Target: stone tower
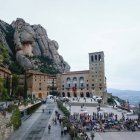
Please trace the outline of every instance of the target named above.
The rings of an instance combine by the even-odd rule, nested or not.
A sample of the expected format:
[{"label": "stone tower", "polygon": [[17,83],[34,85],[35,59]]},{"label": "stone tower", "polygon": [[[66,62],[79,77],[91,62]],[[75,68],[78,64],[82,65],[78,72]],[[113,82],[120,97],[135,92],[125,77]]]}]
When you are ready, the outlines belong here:
[{"label": "stone tower", "polygon": [[104,60],[104,53],[102,50],[101,52],[89,53],[89,76],[90,90],[91,96],[99,96],[103,98],[104,98],[104,96],[106,92],[106,80],[105,75]]}]

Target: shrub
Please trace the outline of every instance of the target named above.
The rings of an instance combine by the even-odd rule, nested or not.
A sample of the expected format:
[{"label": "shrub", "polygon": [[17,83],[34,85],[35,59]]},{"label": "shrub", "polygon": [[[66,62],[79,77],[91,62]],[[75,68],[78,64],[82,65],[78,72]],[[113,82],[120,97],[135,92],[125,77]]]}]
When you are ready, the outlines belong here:
[{"label": "shrub", "polygon": [[72,125],[72,124],[67,117],[63,117],[62,120],[64,128],[66,126],[68,130],[69,130]]},{"label": "shrub", "polygon": [[63,102],[59,101],[57,101],[58,108],[63,112],[65,116],[69,117],[70,116],[70,112],[66,109],[67,108],[63,106]]},{"label": "shrub", "polygon": [[21,114],[18,108],[16,107],[13,111],[11,118],[11,123],[13,126],[14,130],[18,129],[21,125]]}]

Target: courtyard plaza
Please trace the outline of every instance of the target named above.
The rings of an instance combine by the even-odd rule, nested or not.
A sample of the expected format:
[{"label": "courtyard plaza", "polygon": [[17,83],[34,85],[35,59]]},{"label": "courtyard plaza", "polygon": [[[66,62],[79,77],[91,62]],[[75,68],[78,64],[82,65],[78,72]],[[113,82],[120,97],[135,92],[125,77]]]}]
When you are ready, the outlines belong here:
[{"label": "courtyard plaza", "polygon": [[[64,106],[68,107],[66,108],[72,113],[70,114],[79,113],[84,113],[84,112],[90,115],[94,114],[92,113],[95,112],[97,113],[97,108],[99,107],[99,103],[97,101],[93,101],[95,100],[91,98],[85,98],[85,99],[83,98],[78,99],[75,97],[71,98],[67,98],[71,101],[67,102],[64,102]],[[116,107],[112,108],[114,107],[109,105],[103,104],[102,103],[100,109],[99,113],[110,113],[117,114],[119,120],[120,119],[122,118],[122,114],[123,114],[125,118],[133,119],[137,119],[138,117],[138,115],[133,114],[125,110],[123,110],[119,108]],[[79,101],[77,100],[79,99]],[[86,99],[86,101],[84,100]],[[82,109],[81,107],[82,105]]]},{"label": "courtyard plaza", "polygon": [[[94,127],[95,136],[94,140],[131,140],[133,139],[138,140],[140,135],[140,129],[136,129],[139,131],[132,132],[131,128],[130,126],[130,130],[129,130],[125,128],[121,129],[116,127],[118,126],[116,125],[112,125],[112,123],[110,128],[105,130],[105,127],[103,132],[102,130],[101,132],[100,122],[102,127],[103,125],[104,124],[100,121],[102,120],[98,118],[103,117],[103,120],[106,119],[115,120],[115,116],[117,116],[117,124],[122,118],[123,122],[122,125],[126,126],[125,122],[127,122],[127,120],[131,122],[136,122],[133,120],[137,120],[138,119],[138,115],[135,115],[125,110],[119,109],[119,108],[107,105],[101,105],[100,110],[97,109],[99,106],[98,102],[91,100],[91,98],[86,98],[86,102],[84,98],[80,98],[79,102],[78,100],[79,106],[78,104],[74,104],[72,103],[77,102],[77,98],[75,99],[71,98],[70,101],[70,103],[64,103],[64,104],[71,113],[72,119],[70,118],[75,124],[76,132],[78,129],[78,127],[81,127],[79,130],[82,130],[90,139],[91,133],[91,131],[92,127],[89,127],[86,125],[85,124],[89,124],[89,123],[94,117],[94,120],[98,120],[97,123],[98,121],[97,127]],[[84,128],[80,126],[81,121],[83,125],[83,120],[85,121]],[[107,118],[104,118],[104,114],[108,115],[107,116]],[[76,119],[76,121],[73,121],[73,119]],[[97,114],[102,114],[98,116]],[[109,125],[111,122],[110,120]],[[76,122],[77,120],[78,122],[78,123]],[[78,133],[81,134],[83,133]],[[85,120],[86,118],[86,122]],[[113,126],[117,126],[115,127]]]}]

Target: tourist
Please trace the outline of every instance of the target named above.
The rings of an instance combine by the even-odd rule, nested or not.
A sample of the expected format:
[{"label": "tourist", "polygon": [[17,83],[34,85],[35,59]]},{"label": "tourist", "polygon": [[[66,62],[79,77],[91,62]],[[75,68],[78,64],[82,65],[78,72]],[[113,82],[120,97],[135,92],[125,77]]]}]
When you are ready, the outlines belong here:
[{"label": "tourist", "polygon": [[91,140],[94,140],[95,134],[93,130],[91,132]]},{"label": "tourist", "polygon": [[66,136],[67,131],[67,127],[65,125],[64,129],[64,133]]},{"label": "tourist", "polygon": [[49,133],[51,129],[51,125],[49,123],[48,127],[48,131]]},{"label": "tourist", "polygon": [[61,136],[63,136],[64,130],[63,126],[62,128],[61,126]]}]

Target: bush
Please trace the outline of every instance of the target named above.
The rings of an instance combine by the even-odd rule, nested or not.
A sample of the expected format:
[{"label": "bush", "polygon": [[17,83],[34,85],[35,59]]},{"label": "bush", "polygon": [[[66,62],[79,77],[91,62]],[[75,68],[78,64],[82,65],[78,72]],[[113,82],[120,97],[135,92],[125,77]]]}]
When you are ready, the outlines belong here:
[{"label": "bush", "polygon": [[16,107],[13,111],[11,118],[11,123],[13,126],[14,130],[18,129],[21,125],[21,114],[18,108]]},{"label": "bush", "polygon": [[63,117],[62,120],[64,128],[66,126],[68,130],[69,130],[72,125],[72,124],[67,117]]},{"label": "bush", "polygon": [[63,106],[63,102],[59,101],[57,101],[58,108],[63,112],[65,116],[69,117],[70,116],[70,112],[66,109],[67,108]]},{"label": "bush", "polygon": [[114,99],[112,97],[107,99],[108,104],[113,104],[114,103]]}]

